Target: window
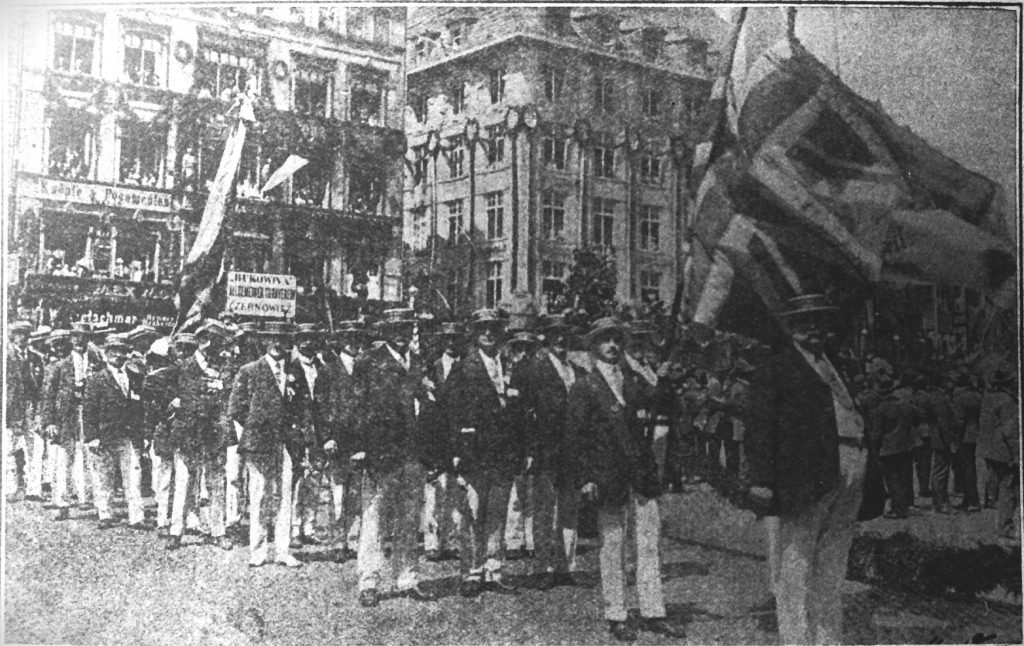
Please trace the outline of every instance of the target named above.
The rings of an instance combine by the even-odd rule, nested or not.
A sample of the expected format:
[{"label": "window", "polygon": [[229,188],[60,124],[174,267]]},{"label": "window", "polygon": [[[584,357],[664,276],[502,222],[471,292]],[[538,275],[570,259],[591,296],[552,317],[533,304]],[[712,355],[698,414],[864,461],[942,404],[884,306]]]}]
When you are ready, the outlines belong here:
[{"label": "window", "polygon": [[564,195],[551,191],[545,191],[542,195],[542,204],[541,208],[542,216],[542,232],[545,239],[560,239],[564,237],[565,217]]},{"label": "window", "polygon": [[464,137],[460,135],[451,138],[451,148],[447,154],[447,158],[449,169],[449,177],[453,179],[464,176],[464,164],[465,154]]},{"label": "window", "polygon": [[504,235],[503,222],[504,209],[503,204],[503,193],[500,191],[485,193],[485,209],[487,220],[487,237],[492,240],[501,238]]},{"label": "window", "polygon": [[293,83],[293,90],[294,110],[301,114],[324,116],[330,116],[330,106],[333,93],[333,62],[326,60],[303,57],[296,59]]},{"label": "window", "polygon": [[542,75],[544,86],[544,98],[550,101],[555,101],[562,98],[565,81],[565,72],[564,68],[546,65],[542,67]]},{"label": "window", "polygon": [[504,100],[505,96],[506,78],[505,68],[498,68],[490,71],[489,80],[489,86],[490,100],[491,104],[496,104]]},{"label": "window", "polygon": [[347,33],[350,38],[359,39],[368,41],[372,39],[374,31],[373,24],[373,16],[370,9],[364,8],[349,7],[347,10],[346,21],[346,27]]},{"label": "window", "polygon": [[166,156],[166,130],[137,122],[123,122],[118,124],[119,156],[119,182],[123,184],[148,187],[163,187]]},{"label": "window", "polygon": [[254,85],[253,90],[258,93],[261,75],[260,66],[255,58],[227,50],[227,49],[201,45],[196,58],[195,73],[196,86],[208,88],[213,96],[228,99],[233,92],[245,92],[247,83],[251,80]]},{"label": "window", "polygon": [[639,275],[640,281],[640,295],[642,302],[650,304],[660,300],[660,295],[661,273],[652,271],[641,271]]},{"label": "window", "polygon": [[660,157],[651,154],[642,156],[640,163],[640,171],[641,181],[646,184],[659,185],[662,183],[661,166],[661,161]]},{"label": "window", "polygon": [[94,175],[96,158],[94,125],[83,112],[64,111],[53,118],[49,129],[48,172],[50,176],[68,179],[92,179]]},{"label": "window", "polygon": [[490,165],[494,165],[504,161],[505,153],[505,129],[503,125],[500,124],[486,127],[487,138],[485,139],[487,162]]},{"label": "window", "polygon": [[611,178],[615,177],[615,153],[614,144],[610,137],[604,136],[596,135],[593,150],[593,173],[594,177]]},{"label": "window", "polygon": [[367,67],[349,66],[349,86],[350,102],[349,117],[352,121],[374,125],[380,125],[382,97],[384,92],[387,80],[387,73]]},{"label": "window", "polygon": [[423,63],[428,59],[432,51],[432,41],[426,38],[421,38],[416,42],[415,49],[415,59],[417,63]]},{"label": "window", "polygon": [[55,32],[53,66],[54,70],[92,75],[94,70],[94,55],[97,36],[96,28],[89,24],[64,21],[57,21],[54,26]]},{"label": "window", "polygon": [[660,89],[652,88],[644,88],[642,91],[642,108],[643,114],[649,117],[658,116],[661,112],[662,94]]},{"label": "window", "polygon": [[349,178],[349,203],[351,209],[367,213],[377,213],[382,194],[382,189],[384,185],[384,177],[381,169],[372,165],[360,164],[353,164],[348,168]]},{"label": "window", "polygon": [[649,61],[655,61],[663,54],[665,37],[667,33],[666,30],[658,26],[648,26],[643,29],[641,33],[641,51],[644,58]]},{"label": "window", "polygon": [[320,6],[318,9],[318,28],[322,30],[328,30],[333,31],[337,30],[337,20],[334,7],[330,6]]},{"label": "window", "polygon": [[455,115],[462,113],[465,108],[465,86],[463,82],[460,81],[452,83],[448,92],[448,98],[452,108],[452,114]]},{"label": "window", "polygon": [[427,207],[421,206],[410,210],[410,218],[412,226],[412,231],[411,246],[414,250],[425,249],[430,238],[429,223],[427,216]]},{"label": "window", "polygon": [[388,16],[378,12],[373,15],[373,42],[380,44],[387,44],[390,42],[391,22]]},{"label": "window", "polygon": [[455,244],[458,240],[463,230],[463,200],[460,199],[451,201],[447,203],[448,211],[448,238],[449,244]]},{"label": "window", "polygon": [[485,306],[489,308],[495,308],[500,303],[502,296],[502,262],[487,262],[486,295],[485,294],[486,301]]},{"label": "window", "polygon": [[468,27],[465,23],[458,21],[454,21],[447,25],[448,30],[449,42],[452,49],[457,49],[461,47],[465,44]]},{"label": "window", "polygon": [[601,76],[595,76],[594,81],[594,105],[595,109],[609,113],[614,112],[614,97],[612,79]]},{"label": "window", "polygon": [[553,261],[543,261],[542,266],[543,277],[542,288],[546,303],[549,311],[558,310],[559,301],[565,290],[565,281],[568,274],[568,268],[565,263]]},{"label": "window", "polygon": [[304,11],[302,7],[293,6],[289,8],[289,16],[290,20],[299,24],[304,23],[305,19]]},{"label": "window", "polygon": [[125,77],[133,83],[155,86],[165,86],[165,80],[162,74],[166,69],[166,46],[163,38],[146,32],[130,31],[124,34],[123,40],[124,48],[123,71]]},{"label": "window", "polygon": [[640,232],[639,241],[640,249],[647,251],[658,251],[660,247],[659,236],[660,231],[661,208],[656,206],[642,205],[640,211],[640,217],[639,224]]},{"label": "window", "polygon": [[545,136],[542,140],[542,160],[545,165],[551,168],[559,170],[564,170],[566,166],[566,139],[553,136]]},{"label": "window", "polygon": [[462,286],[464,282],[464,274],[462,269],[456,269],[448,273],[448,280],[446,289],[448,305],[453,308],[457,307],[462,301]]},{"label": "window", "polygon": [[592,240],[595,245],[606,247],[611,247],[614,243],[614,217],[615,201],[601,198],[594,198],[592,206],[592,217],[593,221],[592,234]]},{"label": "window", "polygon": [[414,116],[417,122],[424,123],[427,121],[429,108],[428,97],[425,93],[413,93],[411,96],[411,106],[413,110]]},{"label": "window", "polygon": [[544,14],[544,25],[551,33],[557,36],[571,35],[573,34],[571,17],[572,7],[564,6],[566,7],[546,7]]},{"label": "window", "polygon": [[413,174],[414,182],[418,183],[425,178],[428,170],[429,158],[426,143],[421,145],[413,146],[412,150],[414,158],[413,165]]}]

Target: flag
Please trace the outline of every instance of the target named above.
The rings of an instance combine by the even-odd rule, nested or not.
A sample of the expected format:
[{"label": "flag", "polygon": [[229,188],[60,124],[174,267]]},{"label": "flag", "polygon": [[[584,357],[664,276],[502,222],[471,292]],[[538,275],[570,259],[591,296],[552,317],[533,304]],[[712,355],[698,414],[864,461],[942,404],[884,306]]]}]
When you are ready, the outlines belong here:
[{"label": "flag", "polygon": [[779,312],[791,296],[836,288],[854,292],[878,282],[931,282],[995,291],[1013,277],[1017,263],[1003,214],[999,185],[946,157],[908,129],[899,126],[878,106],[858,96],[798,42],[793,32],[795,9],[753,8],[737,13],[712,93],[706,139],[697,146],[692,175],[696,189],[693,249],[686,290],[686,310],[693,321],[760,337],[757,326]]},{"label": "flag", "polygon": [[277,170],[275,170],[267,180],[260,192],[265,193],[283,182],[300,169],[309,163],[307,159],[292,153]]},{"label": "flag", "polygon": [[226,278],[225,256],[230,236],[224,234],[224,224],[229,202],[235,187],[235,181],[247,130],[247,124],[255,121],[252,105],[249,98],[243,95],[228,113],[235,118],[225,142],[225,147],[206,201],[197,236],[186,258],[175,301],[178,311],[174,332],[179,331],[193,321],[204,318],[218,287]]}]

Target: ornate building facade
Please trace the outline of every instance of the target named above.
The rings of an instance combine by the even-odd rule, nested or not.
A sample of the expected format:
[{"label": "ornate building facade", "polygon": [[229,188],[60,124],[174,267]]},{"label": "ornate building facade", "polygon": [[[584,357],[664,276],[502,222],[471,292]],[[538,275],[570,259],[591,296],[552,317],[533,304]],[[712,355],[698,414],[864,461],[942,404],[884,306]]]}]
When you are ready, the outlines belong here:
[{"label": "ornate building facade", "polygon": [[[232,207],[227,219],[232,232],[232,267],[242,271],[295,274],[301,287],[323,285],[343,294],[369,279],[374,297],[398,299],[400,288],[395,258],[402,217],[405,12],[403,7],[237,6],[221,8],[171,7],[25,11],[20,15],[18,69],[11,75],[15,91],[10,113],[14,137],[14,181],[8,244],[19,274],[84,275],[154,284],[174,282],[196,233],[210,183],[216,173],[228,127],[227,109],[240,92],[255,96],[256,122],[246,140]],[[279,187],[261,194],[266,179],[292,154],[309,162]]]},{"label": "ornate building facade", "polygon": [[670,300],[682,266],[688,217],[686,178],[710,89],[713,51],[726,26],[710,10],[701,8],[461,7],[417,7],[409,16],[406,129],[409,145],[405,192],[406,269],[412,281],[429,286],[452,308],[496,305],[514,294],[529,294],[538,303],[555,304],[563,288],[575,248],[595,248],[615,260],[618,299]]}]

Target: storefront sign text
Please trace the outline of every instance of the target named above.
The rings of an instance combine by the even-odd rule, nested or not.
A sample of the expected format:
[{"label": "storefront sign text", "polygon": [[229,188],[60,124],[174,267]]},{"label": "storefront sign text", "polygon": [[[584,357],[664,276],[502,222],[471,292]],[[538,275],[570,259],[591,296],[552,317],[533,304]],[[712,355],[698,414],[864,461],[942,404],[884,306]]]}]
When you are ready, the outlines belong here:
[{"label": "storefront sign text", "polygon": [[171,194],[130,188],[81,183],[42,177],[22,177],[19,187],[19,192],[22,196],[76,203],[163,212],[170,212],[172,208]]},{"label": "storefront sign text", "polygon": [[289,275],[267,274],[243,272],[229,272],[226,309],[230,312],[239,315],[278,318],[294,316],[296,304],[297,286],[296,277]]}]

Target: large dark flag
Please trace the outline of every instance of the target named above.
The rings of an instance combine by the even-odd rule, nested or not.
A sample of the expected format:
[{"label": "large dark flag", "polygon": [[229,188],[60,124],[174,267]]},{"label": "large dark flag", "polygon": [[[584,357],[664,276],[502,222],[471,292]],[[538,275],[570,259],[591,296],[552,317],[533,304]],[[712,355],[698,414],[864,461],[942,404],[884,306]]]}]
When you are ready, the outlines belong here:
[{"label": "large dark flag", "polygon": [[227,267],[226,255],[230,236],[225,233],[225,221],[230,201],[232,197],[238,168],[247,131],[247,124],[255,121],[251,100],[246,95],[241,95],[228,113],[232,121],[218,169],[210,189],[197,235],[185,261],[176,299],[178,313],[174,333],[212,313],[215,293],[226,277]]},{"label": "large dark flag", "polygon": [[793,32],[795,9],[753,8],[736,12],[730,37],[712,93],[705,141],[698,145],[694,159],[695,243],[685,273],[687,315],[696,322],[759,337],[759,326],[782,308],[788,298],[838,285],[856,291],[876,283],[935,283],[989,290],[1012,287],[1016,264],[1013,242],[1004,222],[1002,190],[991,180],[963,167],[890,118],[881,107],[857,95],[798,42]]}]

